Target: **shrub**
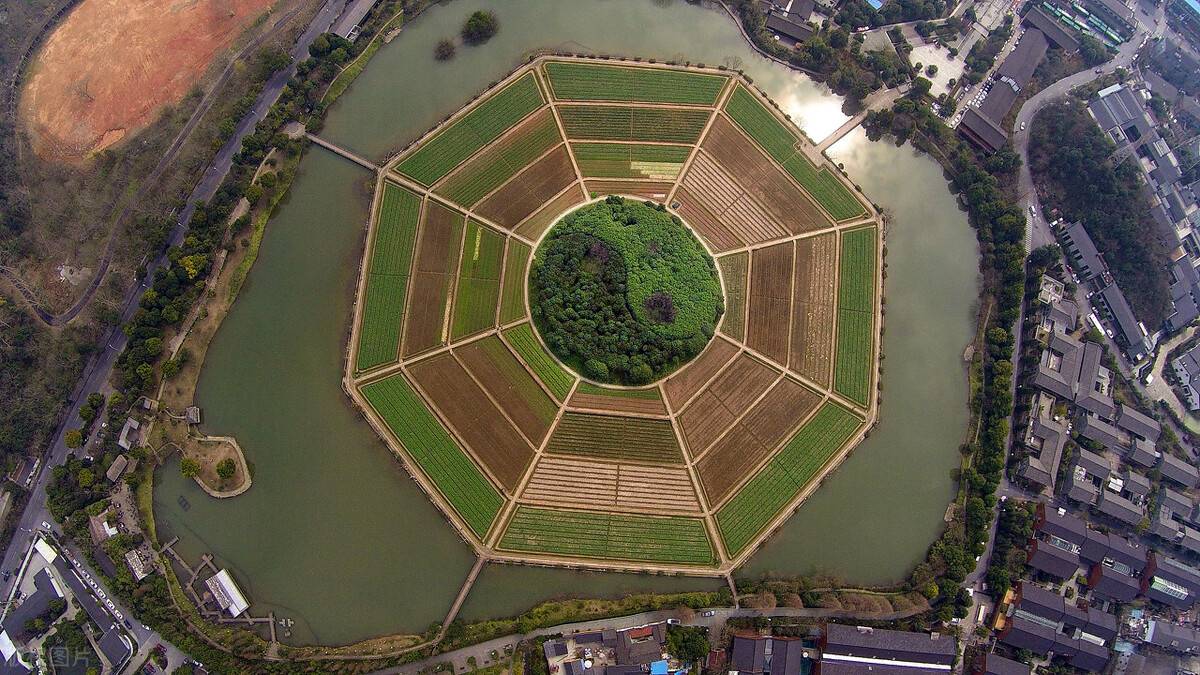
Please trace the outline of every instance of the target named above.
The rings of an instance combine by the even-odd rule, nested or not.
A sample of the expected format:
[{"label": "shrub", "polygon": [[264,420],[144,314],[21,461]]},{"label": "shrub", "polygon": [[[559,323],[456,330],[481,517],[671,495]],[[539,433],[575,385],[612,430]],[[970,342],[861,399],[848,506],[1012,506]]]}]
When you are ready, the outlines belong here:
[{"label": "shrub", "polygon": [[466,44],[475,45],[484,43],[498,32],[499,25],[495,13],[490,11],[480,10],[471,14],[462,27],[461,34]]},{"label": "shrub", "polygon": [[444,38],[438,42],[435,48],[434,53],[436,60],[441,61],[445,61],[450,59],[456,54],[456,47],[453,41],[447,38]]}]

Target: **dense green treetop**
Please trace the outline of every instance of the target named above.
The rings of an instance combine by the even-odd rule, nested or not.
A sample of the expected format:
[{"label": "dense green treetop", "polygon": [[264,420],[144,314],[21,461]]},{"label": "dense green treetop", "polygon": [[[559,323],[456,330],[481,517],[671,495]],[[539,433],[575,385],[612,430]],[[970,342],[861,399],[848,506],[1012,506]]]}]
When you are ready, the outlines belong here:
[{"label": "dense green treetop", "polygon": [[593,380],[626,384],[642,384],[657,379],[698,354],[710,339],[724,307],[716,266],[693,233],[661,206],[613,197],[579,209],[560,220],[539,248],[531,269],[531,305],[534,321],[551,351]]}]

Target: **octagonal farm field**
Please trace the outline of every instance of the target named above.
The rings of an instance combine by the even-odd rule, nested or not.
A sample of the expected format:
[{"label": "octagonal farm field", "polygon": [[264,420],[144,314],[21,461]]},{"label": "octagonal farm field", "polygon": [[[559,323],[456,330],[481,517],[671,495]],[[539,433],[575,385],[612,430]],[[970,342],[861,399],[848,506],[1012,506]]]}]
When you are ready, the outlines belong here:
[{"label": "octagonal farm field", "polygon": [[[738,74],[724,70],[568,57],[542,57],[521,68],[389,161],[380,171],[363,261],[346,373],[346,388],[374,427],[466,540],[486,559],[616,569],[722,574],[741,564],[794,510],[861,439],[876,417],[882,271],[881,231],[875,210],[782,114]],[[555,355],[531,318],[529,286],[540,246],[563,217],[611,195],[647,202],[695,235],[720,283],[717,325],[704,325],[704,342],[656,381],[636,387],[607,385],[584,378]],[[643,242],[646,255],[658,255],[656,242]]]}]

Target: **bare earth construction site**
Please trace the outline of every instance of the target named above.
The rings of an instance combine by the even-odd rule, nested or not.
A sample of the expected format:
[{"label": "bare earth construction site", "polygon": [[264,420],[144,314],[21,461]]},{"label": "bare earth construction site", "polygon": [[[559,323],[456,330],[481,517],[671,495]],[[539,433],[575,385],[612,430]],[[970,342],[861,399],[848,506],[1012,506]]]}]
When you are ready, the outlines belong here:
[{"label": "bare earth construction site", "polygon": [[[391,160],[380,172],[360,278],[345,385],[374,428],[403,459],[414,477],[477,552],[488,560],[723,575],[742,563],[858,443],[876,418],[882,287],[881,227],[876,212],[789,122],[737,74],[716,70],[546,56],[520,69]],[[527,297],[529,269],[539,242],[562,216],[609,194],[660,203],[694,231],[718,265],[725,311],[707,348],[659,382],[638,388],[604,386],[581,378],[552,355],[532,323]]]}]

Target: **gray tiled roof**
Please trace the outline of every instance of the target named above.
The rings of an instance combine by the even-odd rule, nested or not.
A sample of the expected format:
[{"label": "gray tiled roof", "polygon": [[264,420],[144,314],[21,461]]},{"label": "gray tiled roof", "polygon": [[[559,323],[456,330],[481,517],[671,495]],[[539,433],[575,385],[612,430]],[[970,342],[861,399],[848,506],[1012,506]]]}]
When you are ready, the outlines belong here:
[{"label": "gray tiled roof", "polygon": [[1027,665],[1014,660],[1005,658],[993,653],[985,655],[985,664],[984,675],[1030,675],[1032,669]]},{"label": "gray tiled roof", "polygon": [[1060,513],[1057,509],[1042,502],[1038,509],[1040,517],[1037,530],[1081,546],[1087,537],[1087,531],[1086,522],[1079,518],[1064,511]]},{"label": "gray tiled roof", "polygon": [[1099,443],[1109,450],[1122,451],[1121,436],[1117,428],[1094,415],[1089,414],[1081,417],[1077,425],[1080,434],[1084,437]]},{"label": "gray tiled roof", "polygon": [[1175,513],[1186,514],[1191,512],[1193,505],[1192,500],[1187,496],[1169,487],[1163,486],[1160,490],[1159,496],[1161,505],[1168,508]]},{"label": "gray tiled roof", "polygon": [[1158,455],[1153,443],[1144,439],[1139,438],[1134,440],[1132,447],[1128,449],[1126,456],[1127,460],[1136,465],[1146,468],[1151,468],[1157,465],[1158,461]]},{"label": "gray tiled roof", "polygon": [[1127,602],[1137,597],[1140,591],[1140,585],[1137,578],[1128,576],[1114,570],[1103,564],[1099,564],[1089,580],[1095,593],[1122,602]]},{"label": "gray tiled roof", "polygon": [[1155,553],[1155,575],[1164,577],[1171,581],[1185,586],[1194,592],[1200,593],[1200,569],[1159,553]]},{"label": "gray tiled roof", "polygon": [[1034,7],[1024,16],[1024,22],[1042,31],[1050,42],[1069,53],[1079,50],[1079,42],[1072,31],[1066,29],[1063,25],[1043,11],[1040,7]]},{"label": "gray tiled roof", "polygon": [[1129,525],[1137,525],[1144,516],[1144,509],[1118,494],[1109,490],[1103,490],[1098,503],[1098,511]]},{"label": "gray tiled roof", "polygon": [[1124,490],[1141,497],[1149,495],[1151,488],[1151,483],[1148,477],[1142,474],[1127,468],[1122,472],[1123,488]]},{"label": "gray tiled roof", "polygon": [[1061,621],[1064,614],[1065,602],[1062,596],[1057,593],[1047,590],[1030,582],[1021,582],[1018,591],[1020,599],[1017,605],[1017,609],[1055,622]]},{"label": "gray tiled roof", "polygon": [[1164,477],[1171,479],[1184,486],[1190,488],[1195,486],[1200,475],[1195,466],[1168,453],[1163,453],[1159,468]]},{"label": "gray tiled roof", "polygon": [[1088,672],[1103,672],[1109,660],[1110,654],[1106,647],[1083,640],[1079,640],[1076,653],[1071,657],[1070,664],[1076,668]]},{"label": "gray tiled roof", "polygon": [[1152,442],[1156,442],[1161,432],[1161,426],[1158,421],[1122,403],[1118,408],[1117,416],[1115,420],[1117,427],[1125,430],[1137,436],[1147,439]]},{"label": "gray tiled roof", "polygon": [[1074,465],[1081,467],[1090,475],[1105,481],[1111,472],[1111,464],[1107,458],[1083,448],[1079,448],[1074,458]]},{"label": "gray tiled roof", "polygon": [[1104,263],[1098,251],[1083,225],[1079,222],[1066,225],[1063,234],[1068,244],[1067,249],[1074,262],[1081,279],[1086,280],[1101,276],[1107,268]]},{"label": "gray tiled roof", "polygon": [[1015,616],[1009,620],[999,637],[1000,641],[1018,649],[1027,649],[1035,654],[1044,655],[1049,651],[1054,642],[1055,630],[1030,620]]},{"label": "gray tiled roof", "polygon": [[1194,653],[1200,650],[1200,632],[1187,627],[1155,619],[1151,624],[1148,634],[1147,641],[1157,646],[1177,652],[1186,653]]},{"label": "gray tiled roof", "polygon": [[1116,329],[1118,342],[1140,353],[1145,349],[1145,337],[1142,333],[1137,320],[1124,295],[1115,283],[1109,285],[1101,292],[1101,296],[1111,313]]},{"label": "gray tiled roof", "polygon": [[831,623],[827,625],[824,653],[901,660],[948,665],[952,664],[957,654],[956,639],[947,635],[934,636],[930,634],[879,629],[861,629],[857,627]]},{"label": "gray tiled roof", "polygon": [[1031,545],[1028,561],[1028,566],[1061,579],[1066,579],[1072,577],[1082,565],[1079,555],[1043,541],[1035,540]]}]

